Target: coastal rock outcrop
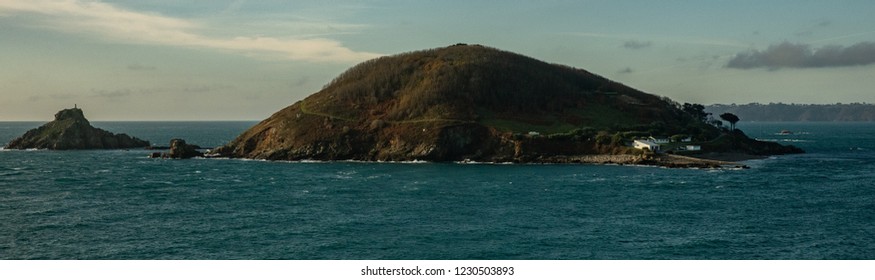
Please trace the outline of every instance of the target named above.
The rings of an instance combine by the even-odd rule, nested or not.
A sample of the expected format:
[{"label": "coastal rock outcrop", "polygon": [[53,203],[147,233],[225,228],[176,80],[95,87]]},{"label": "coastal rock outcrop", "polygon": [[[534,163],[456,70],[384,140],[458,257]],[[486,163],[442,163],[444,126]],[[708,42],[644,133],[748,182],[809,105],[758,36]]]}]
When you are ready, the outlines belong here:
[{"label": "coastal rock outcrop", "polygon": [[170,143],[169,154],[167,155],[171,158],[180,159],[186,159],[196,157],[202,157],[204,154],[198,151],[199,147],[194,145],[187,144],[185,140],[181,139],[172,139]]},{"label": "coastal rock outcrop", "polygon": [[149,158],[160,158],[183,159],[187,159],[195,157],[203,157],[205,153],[198,151],[202,148],[197,145],[187,144],[185,140],[179,138],[170,140],[170,145],[166,147],[154,146],[147,148],[149,150],[168,150],[168,152],[154,152],[150,154]]},{"label": "coastal rock outcrop", "polygon": [[63,150],[88,149],[119,149],[148,147],[150,142],[123,134],[115,134],[92,126],[89,121],[85,118],[82,110],[78,108],[60,110],[56,115],[54,120],[28,132],[12,141],[5,146],[6,149],[40,149]]},{"label": "coastal rock outcrop", "polygon": [[791,145],[782,145],[777,143],[771,142],[760,141],[750,138],[740,130],[735,130],[724,134],[702,147],[711,152],[745,153],[746,154],[763,156],[805,153],[802,149]]}]

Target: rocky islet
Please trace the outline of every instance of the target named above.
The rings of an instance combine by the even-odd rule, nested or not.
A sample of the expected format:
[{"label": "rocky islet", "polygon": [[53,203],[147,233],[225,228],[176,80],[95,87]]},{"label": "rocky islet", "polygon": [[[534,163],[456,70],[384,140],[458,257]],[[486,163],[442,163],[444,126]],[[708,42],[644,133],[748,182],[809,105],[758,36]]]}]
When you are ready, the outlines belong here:
[{"label": "rocky islet", "polygon": [[5,146],[5,149],[38,149],[61,150],[106,149],[117,149],[140,148],[149,146],[150,142],[124,134],[115,134],[102,129],[93,127],[85,117],[82,109],[74,107],[70,109],[64,109],[55,114],[54,120],[27,132],[23,135],[13,140]]}]

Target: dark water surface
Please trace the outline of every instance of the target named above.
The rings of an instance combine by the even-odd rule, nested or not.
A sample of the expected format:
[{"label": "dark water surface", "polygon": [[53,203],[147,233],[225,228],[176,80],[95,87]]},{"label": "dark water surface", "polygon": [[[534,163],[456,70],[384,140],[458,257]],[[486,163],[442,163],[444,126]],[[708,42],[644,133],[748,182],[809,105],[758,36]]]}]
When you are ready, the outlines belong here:
[{"label": "dark water surface", "polygon": [[[491,165],[412,163],[301,163],[203,159],[183,160],[148,159],[146,151],[0,151],[0,258],[5,259],[875,259],[875,123],[741,123],[737,126],[753,137],[801,146],[810,153],[745,162],[753,168],[746,170],[678,170],[650,167],[575,165]],[[254,122],[95,122],[95,126],[115,132],[123,132],[164,145],[175,136],[206,147],[227,143]],[[6,142],[41,123],[0,123],[0,142]],[[794,131],[794,135],[777,135],[783,128]]]}]

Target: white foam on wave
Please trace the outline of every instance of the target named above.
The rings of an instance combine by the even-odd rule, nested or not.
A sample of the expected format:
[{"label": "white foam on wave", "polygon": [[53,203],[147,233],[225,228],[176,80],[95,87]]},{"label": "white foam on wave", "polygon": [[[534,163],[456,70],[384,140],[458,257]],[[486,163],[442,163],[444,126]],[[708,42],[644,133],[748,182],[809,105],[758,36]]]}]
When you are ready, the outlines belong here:
[{"label": "white foam on wave", "polygon": [[379,160],[375,161],[353,160],[344,160],[340,161],[321,161],[324,162],[339,162],[360,163],[370,163],[391,164],[424,164],[431,163],[433,162],[423,160],[401,161],[387,161]]},{"label": "white foam on wave", "polygon": [[518,164],[510,161],[496,162],[485,162],[469,160],[465,160],[463,161],[456,161],[452,163],[456,164],[460,164],[481,165],[511,165]]},{"label": "white foam on wave", "polygon": [[784,133],[779,132],[773,133],[771,134],[773,135],[784,136],[801,135],[809,135],[812,133],[803,131],[802,132]]},{"label": "white foam on wave", "polygon": [[[432,163],[432,162],[423,160],[401,161],[374,161],[354,160],[350,159],[346,160],[338,160],[334,161],[328,160],[316,160],[312,159],[294,160],[276,160],[258,159],[236,158],[231,159],[234,160],[248,161],[271,162],[287,163],[298,164],[313,164],[336,163],[340,162],[347,163],[359,163],[372,164],[376,163],[395,164],[423,164]],[[228,158],[221,158],[224,159],[230,159]]]},{"label": "white foam on wave", "polygon": [[[375,161],[376,163],[380,163],[399,164],[422,164],[431,163],[431,162],[423,160],[413,160],[411,161]],[[374,163],[374,161],[357,161],[355,162],[366,163]]]},{"label": "white foam on wave", "polygon": [[484,162],[469,160],[465,160],[461,161],[456,161],[453,163],[460,164],[495,164],[495,162]]},{"label": "white foam on wave", "polygon": [[765,138],[757,138],[756,140],[760,141],[773,142],[789,142],[800,143],[804,143],[817,142],[813,140],[797,139],[783,139]]},{"label": "white foam on wave", "polygon": [[256,161],[265,162],[269,160],[264,159],[254,159],[244,158],[240,158],[235,160],[248,161]]},{"label": "white foam on wave", "polygon": [[29,152],[38,151],[48,151],[48,149],[29,148],[27,149],[7,149],[3,147],[0,147],[0,152],[6,152],[25,151]]}]

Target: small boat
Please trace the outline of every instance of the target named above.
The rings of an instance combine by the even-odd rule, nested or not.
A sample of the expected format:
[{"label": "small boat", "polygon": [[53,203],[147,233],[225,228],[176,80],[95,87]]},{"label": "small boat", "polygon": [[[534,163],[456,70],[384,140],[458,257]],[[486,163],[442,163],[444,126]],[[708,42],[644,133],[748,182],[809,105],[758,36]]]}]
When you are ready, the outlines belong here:
[{"label": "small boat", "polygon": [[783,135],[792,135],[793,133],[792,131],[788,130],[783,130],[778,134]]}]

